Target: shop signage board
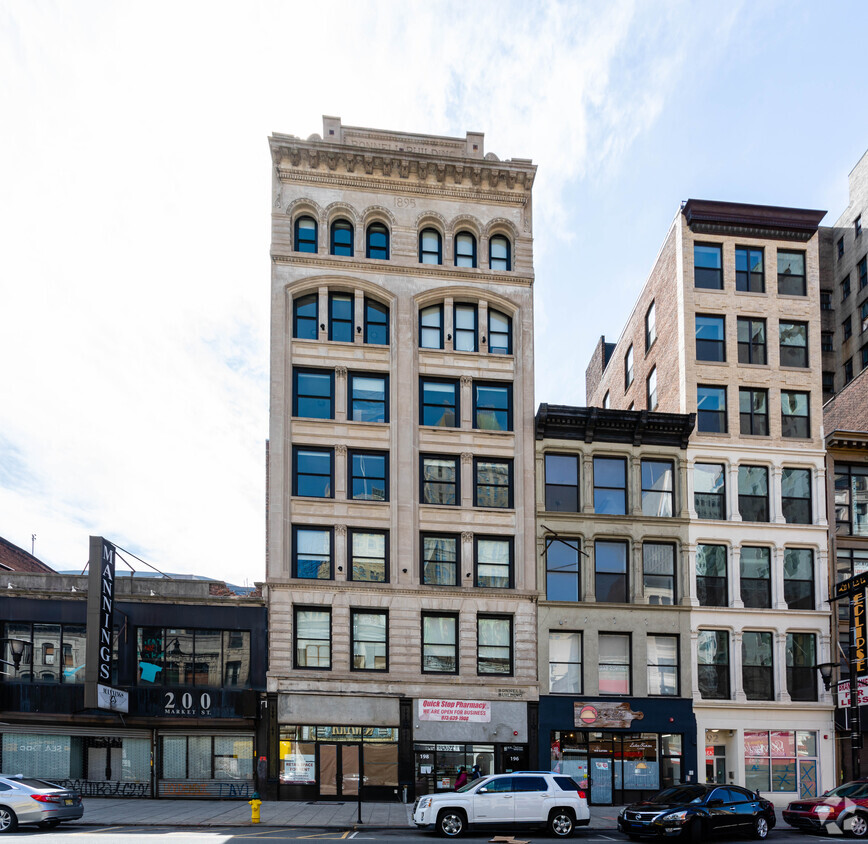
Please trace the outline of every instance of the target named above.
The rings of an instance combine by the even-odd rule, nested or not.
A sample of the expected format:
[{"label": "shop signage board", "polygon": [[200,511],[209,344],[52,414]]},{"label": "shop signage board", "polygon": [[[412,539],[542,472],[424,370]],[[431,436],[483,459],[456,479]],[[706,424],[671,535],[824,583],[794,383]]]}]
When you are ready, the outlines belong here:
[{"label": "shop signage board", "polygon": [[491,719],[491,703],[486,701],[471,701],[436,699],[420,699],[418,701],[418,720],[425,721],[475,723],[489,723]]},{"label": "shop signage board", "polygon": [[283,783],[313,783],[316,781],[315,774],[315,756],[312,754],[294,753],[284,756],[284,769],[282,779]]},{"label": "shop signage board", "polygon": [[125,691],[100,684],[97,684],[98,704],[98,708],[125,713],[129,713],[129,693]]},{"label": "shop signage board", "polygon": [[[840,708],[849,708],[851,704],[850,695],[850,684],[849,680],[838,682],[837,689],[837,706]],[[868,705],[868,676],[858,678],[858,706]]]},{"label": "shop signage board", "polygon": [[640,720],[644,717],[642,712],[635,712],[631,710],[629,702],[594,701],[574,702],[574,727],[587,727],[621,729],[630,729],[633,720]]}]

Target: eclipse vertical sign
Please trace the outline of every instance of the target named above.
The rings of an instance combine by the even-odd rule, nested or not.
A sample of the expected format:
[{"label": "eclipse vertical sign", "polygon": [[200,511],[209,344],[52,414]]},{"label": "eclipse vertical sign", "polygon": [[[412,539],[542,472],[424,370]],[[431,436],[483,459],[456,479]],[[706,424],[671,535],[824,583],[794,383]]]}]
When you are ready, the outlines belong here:
[{"label": "eclipse vertical sign", "polygon": [[111,687],[114,624],[113,626],[115,585],[115,546],[101,537],[90,536],[87,620],[87,635],[85,681],[85,707],[107,709],[128,713],[128,693]]}]

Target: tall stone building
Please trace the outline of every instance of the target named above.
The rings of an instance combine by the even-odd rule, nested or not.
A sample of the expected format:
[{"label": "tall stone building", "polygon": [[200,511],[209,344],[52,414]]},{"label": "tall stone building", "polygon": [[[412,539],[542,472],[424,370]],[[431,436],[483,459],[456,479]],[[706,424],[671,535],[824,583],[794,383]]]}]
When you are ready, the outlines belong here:
[{"label": "tall stone building", "polygon": [[301,799],[357,796],[374,799],[452,787],[459,766],[478,764],[487,772],[527,767],[529,743],[535,744],[536,666],[534,515],[532,186],[536,168],[528,159],[501,160],[484,150],[482,133],[452,138],[350,127],[326,116],[322,136],[273,135],[271,392],[268,511],[269,691],[277,700],[280,797]]},{"label": "tall stone building", "polygon": [[614,349],[602,338],[589,368],[588,404],[625,409],[697,414],[697,426],[687,450],[688,584],[692,615],[693,704],[706,780],[737,783],[764,793],[779,804],[829,786],[835,781],[831,696],[822,688],[815,665],[829,660],[828,549],[822,407],[818,225],[825,212],[691,199],[679,209],[648,279]]}]

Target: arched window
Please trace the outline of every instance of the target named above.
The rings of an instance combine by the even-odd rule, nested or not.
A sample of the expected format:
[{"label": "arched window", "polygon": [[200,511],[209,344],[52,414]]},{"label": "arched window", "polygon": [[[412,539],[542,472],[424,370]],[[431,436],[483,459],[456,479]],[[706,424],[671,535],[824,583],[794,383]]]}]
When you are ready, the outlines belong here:
[{"label": "arched window", "polygon": [[443,305],[433,305],[420,310],[420,348],[443,349]]},{"label": "arched window", "polygon": [[295,222],[295,251],[300,252],[317,253],[317,225],[315,220],[309,216],[301,216]]},{"label": "arched window", "polygon": [[511,244],[507,237],[500,235],[496,235],[490,239],[489,250],[490,248],[490,268],[494,270],[507,271],[511,271]]},{"label": "arched window", "polygon": [[332,255],[347,256],[351,257],[354,253],[354,230],[352,224],[348,221],[344,219],[334,220],[331,226],[330,252]]},{"label": "arched window", "polygon": [[436,230],[432,228],[427,228],[421,232],[419,240],[419,262],[423,264],[442,264],[442,239],[440,233]]},{"label": "arched window", "polygon": [[490,354],[512,354],[511,341],[511,318],[507,315],[493,309],[489,309],[488,314],[488,350]]},{"label": "arched window", "polygon": [[318,333],[318,294],[310,294],[294,300],[293,306],[294,314],[293,336],[297,339],[317,339]]},{"label": "arched window", "polygon": [[389,232],[385,225],[381,223],[373,223],[368,226],[366,236],[366,257],[374,259],[388,260],[389,256]]},{"label": "arched window", "polygon": [[365,344],[389,345],[389,310],[387,306],[371,299],[365,298],[365,324],[364,328]]},{"label": "arched window", "polygon": [[455,254],[454,259],[455,266],[475,268],[477,265],[477,255],[476,238],[469,232],[461,232],[456,235],[454,245]]}]

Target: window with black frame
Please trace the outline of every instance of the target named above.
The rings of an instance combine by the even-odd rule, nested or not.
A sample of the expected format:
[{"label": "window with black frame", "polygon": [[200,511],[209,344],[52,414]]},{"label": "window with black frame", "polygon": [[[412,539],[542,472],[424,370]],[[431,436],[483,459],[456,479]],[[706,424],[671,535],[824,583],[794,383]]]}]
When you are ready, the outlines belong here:
[{"label": "window with black frame", "polygon": [[419,328],[420,348],[437,349],[442,349],[444,345],[443,340],[443,308],[442,304],[425,307],[419,311]]},{"label": "window with black frame", "polygon": [[294,640],[295,668],[311,668],[331,670],[331,611],[327,609],[320,609],[295,606],[294,611]]},{"label": "window with black frame", "polygon": [[836,534],[841,535],[868,536],[868,464],[849,464],[835,461],[835,492]]},{"label": "window with black frame", "polygon": [[726,387],[709,386],[699,385],[697,389],[697,432],[726,433],[728,429],[726,398]]},{"label": "window with black frame", "polygon": [[780,365],[793,367],[804,368],[809,367],[808,350],[808,324],[804,322],[788,322],[780,321],[779,326]]},{"label": "window with black frame", "polygon": [[742,364],[763,365],[768,364],[766,338],[766,323],[765,319],[738,317],[737,323],[738,362]]},{"label": "window with black frame", "polygon": [[318,336],[318,294],[310,294],[293,299],[293,338],[298,339],[316,340]]},{"label": "window with black frame", "polygon": [[301,216],[295,220],[295,252],[313,253],[317,253],[317,225],[315,220],[309,216]]},{"label": "window with black frame", "polygon": [[705,289],[723,289],[722,248],[720,244],[706,244],[694,243],[694,271],[695,287]]},{"label": "window with black frame", "polygon": [[811,633],[788,633],[786,639],[786,660],[787,690],[792,700],[797,701],[814,701],[818,700],[817,681],[817,672],[816,635]]},{"label": "window with black frame", "polygon": [[389,501],[389,494],[388,475],[389,467],[388,452],[348,450],[348,499],[362,501]]},{"label": "window with black frame", "polygon": [[[0,677],[5,682],[81,684],[85,681],[86,655],[86,626],[82,624],[35,622],[7,622],[2,625],[2,658],[5,662]],[[113,673],[117,672],[117,632],[115,630],[112,665]]]},{"label": "window with black frame", "polygon": [[674,605],[676,601],[675,556],[675,545],[668,543],[643,542],[643,556],[644,596],[649,604],[660,605]]},{"label": "window with black frame", "polygon": [[726,362],[725,333],[725,320],[724,316],[696,314],[695,319],[696,360],[700,361],[721,362]]},{"label": "window with black frame", "polygon": [[656,327],[656,312],[655,303],[653,300],[645,314],[645,349],[646,354],[655,341],[657,336]]},{"label": "window with black frame", "polygon": [[294,386],[293,395],[293,416],[312,419],[334,419],[334,370],[326,369],[302,369],[294,366],[293,371]]},{"label": "window with black frame", "polygon": [[334,474],[333,469],[334,449],[300,446],[293,446],[293,494],[299,496],[325,498],[333,498],[334,494],[333,489]]},{"label": "window with black frame", "polygon": [[428,585],[451,586],[458,586],[458,566],[459,536],[454,534],[438,534],[422,533],[421,538],[422,568],[421,583]]},{"label": "window with black frame", "polygon": [[743,689],[747,700],[774,700],[774,681],[773,636],[772,632],[750,631],[742,631],[742,673]]},{"label": "window with black frame", "polygon": [[477,315],[477,307],[473,304],[459,303],[454,305],[453,315],[454,319],[454,332],[453,347],[455,351],[476,352],[478,348]]},{"label": "window with black frame", "polygon": [[594,560],[595,564],[595,589],[597,602],[624,603],[629,602],[628,573],[628,543],[621,541],[597,540],[595,544]]},{"label": "window with black frame", "polygon": [[658,396],[657,371],[656,366],[651,369],[646,380],[646,406],[649,411],[655,411],[658,406]]},{"label": "window with black frame", "polygon": [[421,455],[420,459],[421,469],[421,503],[425,504],[455,506],[460,505],[460,479],[459,460],[458,456],[440,455]]},{"label": "window with black frame", "polygon": [[769,436],[768,397],[768,390],[755,388],[739,388],[740,431],[741,435]]},{"label": "window with black frame", "polygon": [[459,384],[457,380],[447,380],[422,377],[420,381],[420,425],[457,428],[460,424],[459,401]]},{"label": "window with black frame", "polygon": [[490,269],[498,271],[510,271],[512,266],[511,243],[508,238],[502,235],[492,236],[489,242],[489,249]]},{"label": "window with black frame", "polygon": [[806,296],[805,252],[789,252],[779,250],[777,254],[778,268],[778,294],[785,295]]},{"label": "window with black frame", "polygon": [[736,247],[735,251],[736,267],[736,290],[740,292],[746,292],[761,293],[765,292],[763,257],[763,252],[762,248]]},{"label": "window with black frame", "polygon": [[544,458],[545,478],[545,510],[553,512],[578,512],[579,506],[579,468],[578,457],[573,455],[545,454]]},{"label": "window with black frame", "polygon": [[478,430],[501,431],[512,431],[512,384],[481,383],[473,382],[473,427]]},{"label": "window with black frame", "polygon": [[672,517],[674,510],[674,465],[672,461],[661,460],[641,459],[641,484],[642,512],[644,516],[667,517]]},{"label": "window with black frame", "polygon": [[351,614],[351,642],[352,658],[351,669],[355,671],[366,671],[385,672],[389,671],[388,656],[388,613],[383,611],[352,609]]},{"label": "window with black frame", "polygon": [[373,223],[368,226],[366,234],[366,257],[369,258],[383,260],[388,260],[389,256],[389,232],[385,225],[378,223]]},{"label": "window with black frame", "polygon": [[811,469],[784,467],[782,471],[781,481],[782,497],[782,513],[787,523],[802,524],[808,524],[812,523],[811,488]]},{"label": "window with black frame", "polygon": [[474,536],[475,558],[475,586],[485,588],[512,588],[513,543],[511,538],[503,537],[488,537]]},{"label": "window with black frame", "polygon": [[699,630],[697,642],[698,662],[698,682],[701,699],[720,699],[725,700],[730,698],[729,657],[729,637],[726,630]]},{"label": "window with black frame", "polygon": [[631,649],[631,634],[609,633],[599,633],[598,638],[598,670],[599,678],[598,683],[599,693],[603,695],[629,695],[631,691],[632,680]]},{"label": "window with black frame", "polygon": [[546,567],[546,599],[550,601],[558,601],[577,602],[580,598],[581,571],[580,558],[580,540],[576,538],[558,538],[546,537],[545,551]]},{"label": "window with black frame", "polygon": [[422,673],[457,674],[459,665],[457,644],[458,618],[457,614],[435,613],[428,613],[422,612]]},{"label": "window with black frame", "polygon": [[631,344],[628,348],[624,360],[624,370],[625,392],[632,385],[634,378],[634,366],[633,345]]},{"label": "window with black frame", "polygon": [[697,596],[700,606],[711,606],[724,607],[728,605],[727,562],[727,550],[725,545],[698,544],[696,551],[696,576]]},{"label": "window with black frame", "polygon": [[456,234],[454,242],[454,265],[459,267],[474,268],[477,266],[477,242],[475,237],[471,232],[464,231]]},{"label": "window with black frame", "polygon": [[549,631],[549,693],[554,694],[581,694],[583,686],[582,655],[582,632],[556,630],[558,631]]},{"label": "window with black frame", "polygon": [[784,438],[810,438],[810,410],[809,393],[794,391],[781,391],[781,433]]},{"label": "window with black frame", "polygon": [[506,459],[482,458],[476,457],[474,461],[474,506],[504,509],[512,508],[512,477],[513,465],[512,460]]},{"label": "window with black frame", "polygon": [[606,514],[625,515],[627,511],[627,489],[626,460],[622,458],[593,457],[594,506],[594,512],[598,514]]},{"label": "window with black frame", "polygon": [[354,339],[354,296],[350,293],[329,293],[329,341],[335,341],[352,343]]},{"label": "window with black frame", "polygon": [[432,228],[426,228],[420,233],[419,240],[419,262],[423,264],[428,264],[437,265],[442,264],[442,238],[439,232]]},{"label": "window with black frame", "polygon": [[488,314],[488,354],[499,354],[508,355],[512,354],[512,318],[494,309],[489,309]]},{"label": "window with black frame", "polygon": [[769,497],[768,468],[759,466],[740,465],[738,469],[738,487],[739,513],[743,521],[756,522],[769,522]]},{"label": "window with black frame", "polygon": [[389,582],[388,562],[389,536],[388,531],[382,531],[351,529],[349,533],[349,579],[358,582]]},{"label": "window with black frame", "polygon": [[719,464],[695,463],[694,468],[694,507],[698,518],[705,519],[726,520],[725,476],[725,465]]},{"label": "window with black frame", "polygon": [[365,313],[364,340],[365,344],[380,345],[389,345],[389,310],[388,306],[366,297],[364,301]]},{"label": "window with black frame", "polygon": [[798,548],[786,547],[784,551],[784,597],[789,609],[815,610],[814,575],[813,550],[806,548]]},{"label": "window with black frame", "polygon": [[650,634],[646,637],[647,655],[647,678],[648,694],[652,696],[679,696],[679,640],[677,636],[667,635],[654,635]]},{"label": "window with black frame", "polygon": [[771,608],[771,553],[769,547],[755,546],[742,546],[740,550],[740,591],[743,604],[748,608]]},{"label": "window with black frame", "polygon": [[333,255],[352,257],[354,253],[354,228],[352,224],[346,220],[340,219],[334,221],[331,226],[331,232],[330,253]]},{"label": "window with black frame", "polygon": [[240,631],[161,627],[140,627],[136,629],[138,675],[136,684],[144,686],[165,685],[208,687],[233,686],[241,687],[249,685],[250,657],[250,630]]},{"label": "window with black frame", "polygon": [[512,616],[496,616],[478,615],[477,620],[477,674],[482,675],[512,676],[513,670]]},{"label": "window with black frame", "polygon": [[389,376],[370,373],[350,373],[348,377],[348,420],[371,423],[387,423],[389,419],[389,409],[388,394]]},{"label": "window with black frame", "polygon": [[333,529],[328,527],[302,526],[293,526],[292,530],[293,540],[293,577],[308,579],[329,580],[333,578],[333,566],[334,552]]}]

